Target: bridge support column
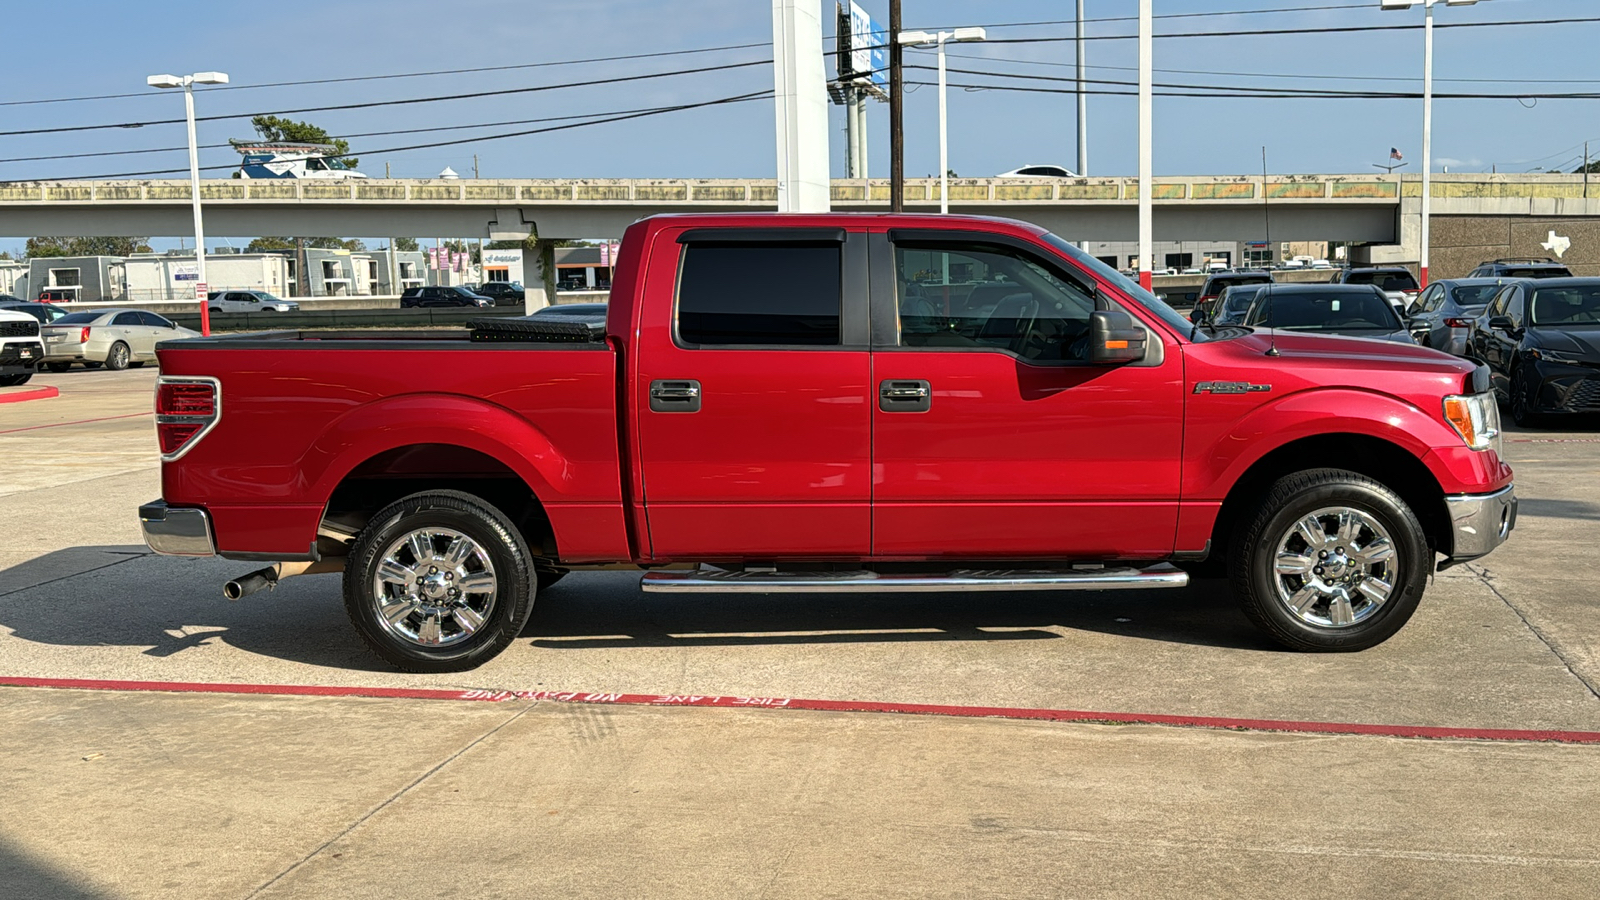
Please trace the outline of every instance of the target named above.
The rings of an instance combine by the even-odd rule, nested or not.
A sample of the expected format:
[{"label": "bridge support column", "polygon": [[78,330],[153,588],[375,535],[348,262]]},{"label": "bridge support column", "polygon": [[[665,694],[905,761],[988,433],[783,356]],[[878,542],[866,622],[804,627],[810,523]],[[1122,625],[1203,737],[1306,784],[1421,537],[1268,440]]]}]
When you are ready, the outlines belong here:
[{"label": "bridge support column", "polygon": [[820,0],[772,0],[777,164],[777,199],[779,212],[828,212],[830,207],[828,108],[823,61]]}]

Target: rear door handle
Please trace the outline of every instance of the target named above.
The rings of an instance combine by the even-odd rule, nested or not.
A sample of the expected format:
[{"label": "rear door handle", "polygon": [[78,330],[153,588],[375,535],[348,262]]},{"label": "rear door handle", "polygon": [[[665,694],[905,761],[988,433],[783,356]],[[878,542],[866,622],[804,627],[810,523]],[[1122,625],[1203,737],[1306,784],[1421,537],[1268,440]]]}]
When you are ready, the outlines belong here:
[{"label": "rear door handle", "polygon": [[931,409],[931,386],[927,380],[885,380],[880,383],[880,410],[887,412],[925,412]]},{"label": "rear door handle", "polygon": [[649,390],[649,405],[651,410],[657,412],[699,412],[701,407],[701,386],[697,380],[656,380],[651,382]]}]

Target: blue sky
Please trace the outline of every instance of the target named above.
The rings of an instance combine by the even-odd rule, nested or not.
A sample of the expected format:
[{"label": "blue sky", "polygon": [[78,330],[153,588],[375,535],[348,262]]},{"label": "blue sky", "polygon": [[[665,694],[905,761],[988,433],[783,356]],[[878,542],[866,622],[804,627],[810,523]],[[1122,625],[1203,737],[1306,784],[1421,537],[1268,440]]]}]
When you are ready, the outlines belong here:
[{"label": "blue sky", "polygon": [[[456,3],[354,0],[294,6],[289,14],[265,14],[253,3],[172,3],[156,14],[134,13],[125,3],[71,3],[73,25],[51,4],[25,4],[8,11],[7,77],[0,101],[132,92],[133,98],[0,107],[0,131],[182,117],[180,96],[143,87],[146,74],[222,69],[236,87],[196,96],[201,116],[494,90],[764,59],[767,47],[692,56],[313,86],[249,88],[264,83],[523,63],[771,41],[768,0],[466,0]],[[353,139],[365,173],[431,176],[448,165],[470,176],[475,151],[484,177],[770,176],[774,168],[772,105],[765,100],[548,134],[399,153],[377,153],[381,148],[534,126]],[[1157,98],[1155,163],[1158,174],[1238,174],[1258,172],[1263,144],[1274,172],[1368,172],[1398,146],[1415,172],[1420,159],[1420,100],[1221,99]],[[1156,68],[1266,74],[1249,78],[1158,72],[1157,81],[1390,90],[1421,87],[1421,32],[1158,39]],[[714,99],[771,86],[770,65],[728,71],[468,100],[298,115],[339,134],[559,116]],[[1438,100],[1435,110],[1435,162],[1458,171],[1521,171],[1563,163],[1570,171],[1585,139],[1600,139],[1597,100]],[[1491,92],[1600,90],[1599,23],[1533,27],[1439,29],[1435,89]],[[1029,162],[1075,163],[1074,101],[1070,95],[951,90],[950,166],[963,175],[990,175]],[[1071,18],[1068,0],[903,0],[906,28],[986,24],[991,38],[1066,36],[1071,26],[1001,27],[1001,23]],[[1422,11],[1385,12],[1370,0],[1352,8],[1157,21],[1157,33],[1420,23]],[[181,124],[0,139],[0,158],[183,146]],[[1135,172],[1135,107],[1131,98],[1090,98],[1090,174],[1121,175]],[[951,65],[1063,76],[1070,74],[1072,43],[953,46]],[[70,177],[185,166],[185,152],[0,164],[0,179]],[[1600,14],[1595,0],[1482,0],[1475,7],[1438,7],[1438,23],[1571,17]],[[935,89],[921,86],[907,96],[907,174],[933,174],[937,166]],[[1155,0],[1159,14],[1343,5],[1355,0]],[[1090,65],[1129,68],[1136,63],[1133,40],[1097,40],[1089,43]],[[872,105],[871,174],[888,175],[887,105]],[[247,119],[200,124],[201,144],[250,136]],[[1089,19],[1133,15],[1134,0],[1087,0]],[[1594,79],[1592,84],[1462,83],[1463,79]],[[1091,23],[1090,35],[1130,34],[1128,21]],[[204,151],[202,165],[235,164],[231,149]],[[833,132],[834,175],[843,176],[844,136]],[[1131,81],[1134,72],[1102,67],[1090,75]],[[1377,81],[1295,80],[1306,75],[1363,76]],[[869,13],[886,21],[888,0],[864,0]],[[933,64],[932,53],[908,53],[908,60]]]}]

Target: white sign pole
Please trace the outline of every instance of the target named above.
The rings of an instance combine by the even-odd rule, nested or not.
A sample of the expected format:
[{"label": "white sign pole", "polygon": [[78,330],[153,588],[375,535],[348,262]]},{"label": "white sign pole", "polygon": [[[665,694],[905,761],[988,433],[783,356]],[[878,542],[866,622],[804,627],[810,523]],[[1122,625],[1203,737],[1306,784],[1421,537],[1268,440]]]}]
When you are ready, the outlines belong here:
[{"label": "white sign pole", "polygon": [[824,75],[820,0],[773,0],[773,35],[778,211],[783,212],[827,212],[830,208],[830,191],[826,79]]}]

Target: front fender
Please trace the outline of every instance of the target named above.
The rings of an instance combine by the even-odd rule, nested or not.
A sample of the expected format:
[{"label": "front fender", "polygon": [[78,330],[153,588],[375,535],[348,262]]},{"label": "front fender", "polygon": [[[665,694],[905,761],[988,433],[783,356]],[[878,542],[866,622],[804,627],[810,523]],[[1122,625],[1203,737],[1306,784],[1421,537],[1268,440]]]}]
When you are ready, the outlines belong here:
[{"label": "front fender", "polygon": [[[1198,395],[1191,397],[1183,494],[1186,501],[1220,502],[1251,466],[1273,451],[1300,439],[1337,434],[1355,434],[1376,438],[1398,446],[1425,464],[1446,489],[1457,480],[1431,450],[1462,445],[1459,437],[1442,420],[1397,397],[1376,391],[1347,388],[1326,388],[1303,391],[1275,399],[1228,420],[1225,413],[1209,415],[1195,408]],[[1234,400],[1228,397],[1211,397],[1212,402]]]}]

